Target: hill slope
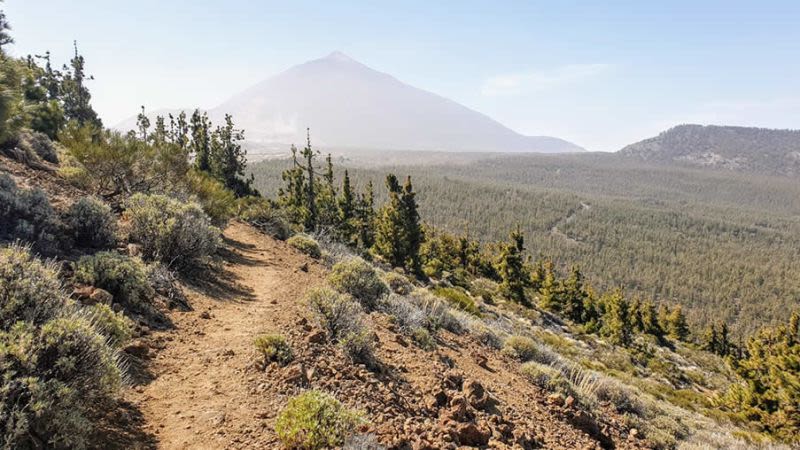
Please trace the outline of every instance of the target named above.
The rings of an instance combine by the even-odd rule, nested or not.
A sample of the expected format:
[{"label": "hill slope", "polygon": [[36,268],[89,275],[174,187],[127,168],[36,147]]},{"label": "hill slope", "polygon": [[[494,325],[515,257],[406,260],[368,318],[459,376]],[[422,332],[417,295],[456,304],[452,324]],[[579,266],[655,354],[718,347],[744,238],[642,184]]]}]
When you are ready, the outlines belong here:
[{"label": "hill slope", "polygon": [[[248,141],[271,145],[276,148],[286,150],[290,144],[303,144],[306,138],[306,128],[311,128],[315,143],[330,148],[340,148],[465,151],[542,152],[582,152],[582,147],[554,137],[521,135],[486,116],[448,99],[403,83],[389,75],[372,69],[338,52],[326,57],[295,66],[244,91],[210,110],[209,114],[215,122],[232,113],[238,127],[245,129]],[[126,130],[135,126],[134,118],[115,127]]]},{"label": "hill slope", "polygon": [[724,126],[680,125],[663,132],[657,136],[630,145],[620,150],[619,155],[626,158],[662,164],[674,164],[777,175],[800,176],[800,130],[785,130]]}]

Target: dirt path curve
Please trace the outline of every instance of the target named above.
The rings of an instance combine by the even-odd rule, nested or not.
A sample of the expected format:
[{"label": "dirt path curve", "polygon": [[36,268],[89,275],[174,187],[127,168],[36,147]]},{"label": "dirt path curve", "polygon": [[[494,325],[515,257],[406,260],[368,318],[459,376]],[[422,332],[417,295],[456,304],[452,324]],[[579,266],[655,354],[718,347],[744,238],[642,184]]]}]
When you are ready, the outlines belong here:
[{"label": "dirt path curve", "polygon": [[171,315],[176,329],[154,335],[154,340],[164,340],[164,348],[155,355],[148,368],[154,378],[152,382],[132,389],[129,398],[141,408],[145,421],[145,430],[155,435],[159,448],[170,449],[226,448],[259,432],[262,403],[252,390],[247,368],[254,360],[253,339],[260,333],[279,332],[283,326],[296,318],[298,302],[307,287],[317,283],[320,269],[312,264],[308,272],[298,269],[310,260],[289,250],[284,243],[267,239],[245,225],[234,223],[225,230],[224,237],[230,250],[219,276],[222,281],[212,283],[198,280],[199,288],[189,288],[186,292],[195,311]]}]

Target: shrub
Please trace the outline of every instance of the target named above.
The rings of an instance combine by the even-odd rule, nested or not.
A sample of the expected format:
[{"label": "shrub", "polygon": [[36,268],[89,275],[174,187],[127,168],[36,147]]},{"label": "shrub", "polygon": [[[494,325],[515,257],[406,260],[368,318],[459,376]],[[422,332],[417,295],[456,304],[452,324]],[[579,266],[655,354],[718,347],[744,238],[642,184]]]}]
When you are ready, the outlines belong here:
[{"label": "shrub", "polygon": [[472,298],[466,293],[459,289],[455,288],[440,287],[433,290],[434,294],[447,300],[452,305],[464,311],[477,316],[480,316],[480,311]]},{"label": "shrub", "polygon": [[571,391],[570,384],[557,369],[532,361],[528,361],[520,367],[520,371],[527,379],[540,388],[552,392],[557,392],[568,395]]},{"label": "shrub", "polygon": [[399,331],[405,334],[410,334],[416,328],[429,326],[429,322],[424,312],[414,301],[414,299],[394,294],[390,294],[380,305],[380,310],[390,316],[390,320],[399,328]]},{"label": "shrub", "polygon": [[234,214],[234,207],[236,203],[236,198],[233,192],[226,188],[224,184],[204,172],[192,170],[187,173],[186,182],[189,193],[200,203],[204,212],[208,215],[215,226],[221,227],[225,225]]},{"label": "shrub", "polygon": [[535,361],[543,364],[547,364],[553,362],[553,355],[530,338],[523,336],[516,335],[508,338],[505,343],[504,349],[504,353],[523,361]]},{"label": "shrub", "polygon": [[238,199],[237,204],[237,214],[240,219],[268,234],[280,240],[285,240],[292,234],[292,227],[284,212],[281,209],[273,207],[267,199],[259,196],[249,196]]},{"label": "shrub", "polygon": [[339,293],[329,288],[319,288],[308,291],[307,300],[312,313],[317,321],[343,349],[348,356],[355,361],[363,363],[370,367],[375,367],[373,352],[373,346],[374,336],[365,323],[364,313],[360,304],[347,295]]},{"label": "shrub", "polygon": [[84,197],[71,205],[65,215],[64,221],[76,244],[83,247],[100,248],[112,247],[116,241],[116,220],[109,207],[96,198],[90,197]]},{"label": "shrub", "polygon": [[411,335],[412,339],[417,346],[424,350],[433,350],[436,346],[436,342],[432,335],[426,328],[419,327],[412,330]]},{"label": "shrub", "polygon": [[321,256],[321,250],[319,245],[316,240],[305,234],[296,234],[287,240],[288,244],[302,253],[307,255],[318,260]]},{"label": "shrub", "polygon": [[143,256],[147,259],[161,261],[169,266],[184,268],[191,266],[215,253],[220,243],[220,230],[210,224],[210,220],[197,203],[182,203],[165,196],[137,194],[130,199],[125,215],[131,222],[130,239],[142,245]]},{"label": "shrub", "polygon": [[291,348],[283,336],[274,334],[270,335],[264,335],[257,337],[254,344],[257,351],[263,356],[265,364],[273,361],[284,366],[293,360],[294,356]]},{"label": "shrub", "polygon": [[58,277],[58,271],[54,262],[42,262],[31,255],[28,248],[17,245],[12,245],[5,248],[0,248],[0,330],[9,330],[17,321],[24,321],[36,325],[40,325],[57,316],[66,304],[65,295]]},{"label": "shrub", "polygon": [[316,288],[309,291],[306,297],[307,302],[312,313],[319,324],[326,329],[333,339],[338,340],[351,330],[358,327],[354,322],[362,320],[363,310],[360,305],[348,296],[339,293],[329,288]]},{"label": "shrub", "polygon": [[641,416],[645,413],[642,403],[636,397],[632,390],[614,379],[606,377],[599,381],[594,393],[595,398],[602,402],[608,402],[612,404],[619,413],[629,413]]},{"label": "shrub", "polygon": [[377,301],[382,297],[388,293],[388,288],[379,277],[378,273],[372,265],[360,258],[354,257],[334,265],[328,279],[332,286],[338,290],[348,294],[355,298],[368,310],[374,310],[377,306]]},{"label": "shrub", "polygon": [[36,155],[43,160],[51,163],[58,164],[59,161],[55,145],[47,135],[34,131],[28,130],[24,130],[19,133],[19,141],[18,146],[25,151]]},{"label": "shrub", "polygon": [[154,263],[148,265],[146,269],[148,282],[155,292],[169,300],[170,307],[177,306],[187,309],[190,308],[189,302],[180,286],[174,273],[161,263]]},{"label": "shrub", "polygon": [[495,296],[497,295],[499,288],[498,284],[486,278],[479,278],[472,281],[470,291],[474,297],[481,297],[484,302],[488,304],[493,304]]},{"label": "shrub", "polygon": [[391,271],[384,274],[383,280],[392,292],[399,295],[409,295],[413,291],[414,287],[412,283],[403,275],[393,271]]},{"label": "shrub", "polygon": [[465,329],[462,323],[453,313],[453,312],[446,302],[424,290],[416,290],[412,296],[415,302],[422,311],[427,320],[426,328],[432,331],[440,329],[444,329],[457,334],[464,332]]},{"label": "shrub", "polygon": [[56,249],[56,236],[59,225],[58,219],[49,201],[43,191],[39,189],[19,189],[11,177],[6,174],[0,174],[0,239],[17,239],[29,242],[35,245],[38,251],[51,252]]},{"label": "shrub", "polygon": [[110,251],[104,251],[91,256],[84,256],[78,261],[75,272],[76,281],[104,289],[113,295],[116,302],[135,309],[141,309],[145,304],[149,304],[155,294],[148,281],[145,265],[140,260]]},{"label": "shrub", "polygon": [[101,304],[95,304],[86,308],[86,312],[90,321],[96,330],[102,335],[107,338],[109,345],[115,348],[120,348],[132,337],[132,322],[121,312],[114,312],[109,305]]},{"label": "shrub", "polygon": [[279,414],[276,424],[276,431],[278,436],[285,448],[313,450],[317,449],[338,447],[343,445],[346,440],[364,420],[360,414],[345,407],[333,397],[318,391],[308,391],[289,400],[285,409]]},{"label": "shrub", "polygon": [[8,333],[0,333],[0,370],[4,375],[0,380],[0,411],[4,420],[0,441],[4,448],[41,448],[43,444],[53,448],[84,448],[92,428],[91,417],[98,411],[105,409],[119,387],[121,375],[113,350],[106,344],[104,337],[97,333],[92,325],[80,318],[59,318],[48,322],[39,329],[21,321]]}]

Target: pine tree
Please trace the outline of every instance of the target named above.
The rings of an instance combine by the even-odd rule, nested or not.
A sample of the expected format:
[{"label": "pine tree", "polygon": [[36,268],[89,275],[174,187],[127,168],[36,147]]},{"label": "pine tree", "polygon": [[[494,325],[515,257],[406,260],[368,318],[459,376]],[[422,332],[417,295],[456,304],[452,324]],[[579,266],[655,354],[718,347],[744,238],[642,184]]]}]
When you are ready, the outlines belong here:
[{"label": "pine tree", "polygon": [[420,248],[424,240],[424,235],[420,221],[420,217],[416,200],[416,195],[413,189],[410,176],[408,176],[404,184],[401,195],[401,203],[405,244],[405,266],[414,273],[421,274],[421,269]]},{"label": "pine tree", "polygon": [[386,183],[389,199],[380,211],[375,230],[375,242],[373,248],[376,254],[380,256],[394,267],[404,267],[407,257],[405,235],[405,228],[401,195],[402,190],[395,175],[389,174],[386,178]]},{"label": "pine tree", "polygon": [[193,112],[189,125],[191,132],[192,142],[191,149],[195,159],[195,167],[201,171],[210,173],[211,169],[210,160],[211,147],[210,124],[206,113],[201,114],[197,109]]},{"label": "pine tree", "polygon": [[544,263],[544,276],[540,284],[540,289],[539,306],[544,309],[551,312],[560,313],[563,309],[563,301],[562,288],[561,284],[557,281],[553,267],[552,261],[548,261]]},{"label": "pine tree", "polygon": [[356,225],[356,204],[355,195],[351,185],[349,174],[345,169],[342,184],[342,191],[338,201],[338,205],[340,236],[346,243],[351,243],[354,237]]},{"label": "pine tree", "polygon": [[577,266],[573,266],[570,276],[563,284],[562,294],[564,302],[562,311],[565,317],[576,323],[582,323],[584,318],[584,303],[587,296],[583,284],[583,276],[580,270]]},{"label": "pine tree", "polygon": [[632,340],[632,330],[629,313],[629,306],[620,289],[618,289],[610,293],[606,294],[602,300],[605,306],[605,314],[602,316],[603,326],[601,331],[603,335],[607,337],[612,344],[616,345],[627,346],[631,344]]},{"label": "pine tree", "polygon": [[61,91],[65,116],[69,120],[76,120],[80,125],[89,124],[102,129],[102,123],[93,109],[91,105],[91,95],[88,89],[85,85],[85,80],[93,80],[93,76],[86,76],[85,71],[85,58],[79,54],[76,41],[74,44],[74,56],[70,62],[70,66],[64,66],[64,74],[62,82]]},{"label": "pine tree", "polygon": [[653,302],[648,300],[643,303],[641,311],[642,332],[648,334],[661,338],[664,332],[660,322],[656,308]]},{"label": "pine tree", "polygon": [[278,194],[278,202],[287,213],[290,221],[295,224],[305,224],[306,208],[307,204],[305,198],[307,190],[305,186],[305,172],[297,158],[297,148],[292,144],[291,151],[293,164],[291,168],[286,170],[282,174],[282,179],[285,183],[285,187],[280,188]]},{"label": "pine tree", "polygon": [[334,173],[331,155],[329,153],[326,158],[326,166],[320,181],[320,185],[317,190],[317,200],[318,222],[319,228],[324,229],[337,230],[341,224],[339,211],[336,198],[337,193],[334,184]]},{"label": "pine tree", "polygon": [[312,147],[310,137],[310,129],[307,129],[307,142],[301,154],[305,160],[305,169],[307,176],[305,183],[306,191],[306,213],[304,226],[307,231],[315,231],[318,225],[317,202],[317,182],[314,167],[314,158],[316,154]]},{"label": "pine tree", "polygon": [[225,125],[218,126],[212,134],[209,155],[209,164],[211,173],[238,197],[253,195],[252,178],[245,180],[246,158],[246,151],[241,144],[244,139],[244,131],[235,128],[231,114],[225,114]]},{"label": "pine tree", "polygon": [[718,353],[720,347],[720,343],[718,335],[715,326],[712,322],[708,327],[706,331],[703,336],[702,349],[714,353]]},{"label": "pine tree", "polygon": [[629,315],[632,329],[636,332],[640,333],[644,331],[644,327],[642,313],[642,305],[640,300],[638,297],[634,297],[630,303],[629,308]]},{"label": "pine tree", "polygon": [[370,180],[367,185],[365,193],[361,194],[358,202],[358,206],[356,210],[356,219],[358,230],[358,245],[365,250],[372,248],[375,243],[375,238],[376,216],[374,208],[374,190],[372,181]]},{"label": "pine tree", "polygon": [[688,338],[690,333],[686,319],[681,306],[677,305],[669,315],[667,320],[668,326],[668,332],[671,338],[682,341],[684,341]]},{"label": "pine tree", "polygon": [[524,253],[524,237],[518,226],[516,230],[511,233],[509,242],[502,247],[499,264],[497,269],[501,278],[500,290],[510,299],[521,304],[527,305],[528,301],[525,290],[530,284],[529,276],[525,268]]}]

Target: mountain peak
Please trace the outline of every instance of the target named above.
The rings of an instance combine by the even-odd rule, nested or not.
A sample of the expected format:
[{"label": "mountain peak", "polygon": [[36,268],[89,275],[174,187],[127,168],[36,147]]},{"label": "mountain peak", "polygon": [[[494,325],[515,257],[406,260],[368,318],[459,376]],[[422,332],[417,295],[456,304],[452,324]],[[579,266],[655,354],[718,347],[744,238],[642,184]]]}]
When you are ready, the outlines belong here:
[{"label": "mountain peak", "polygon": [[350,63],[353,62],[357,62],[357,61],[340,51],[334,51],[330,53],[330,54],[323,58],[324,60],[342,62],[346,62]]}]

